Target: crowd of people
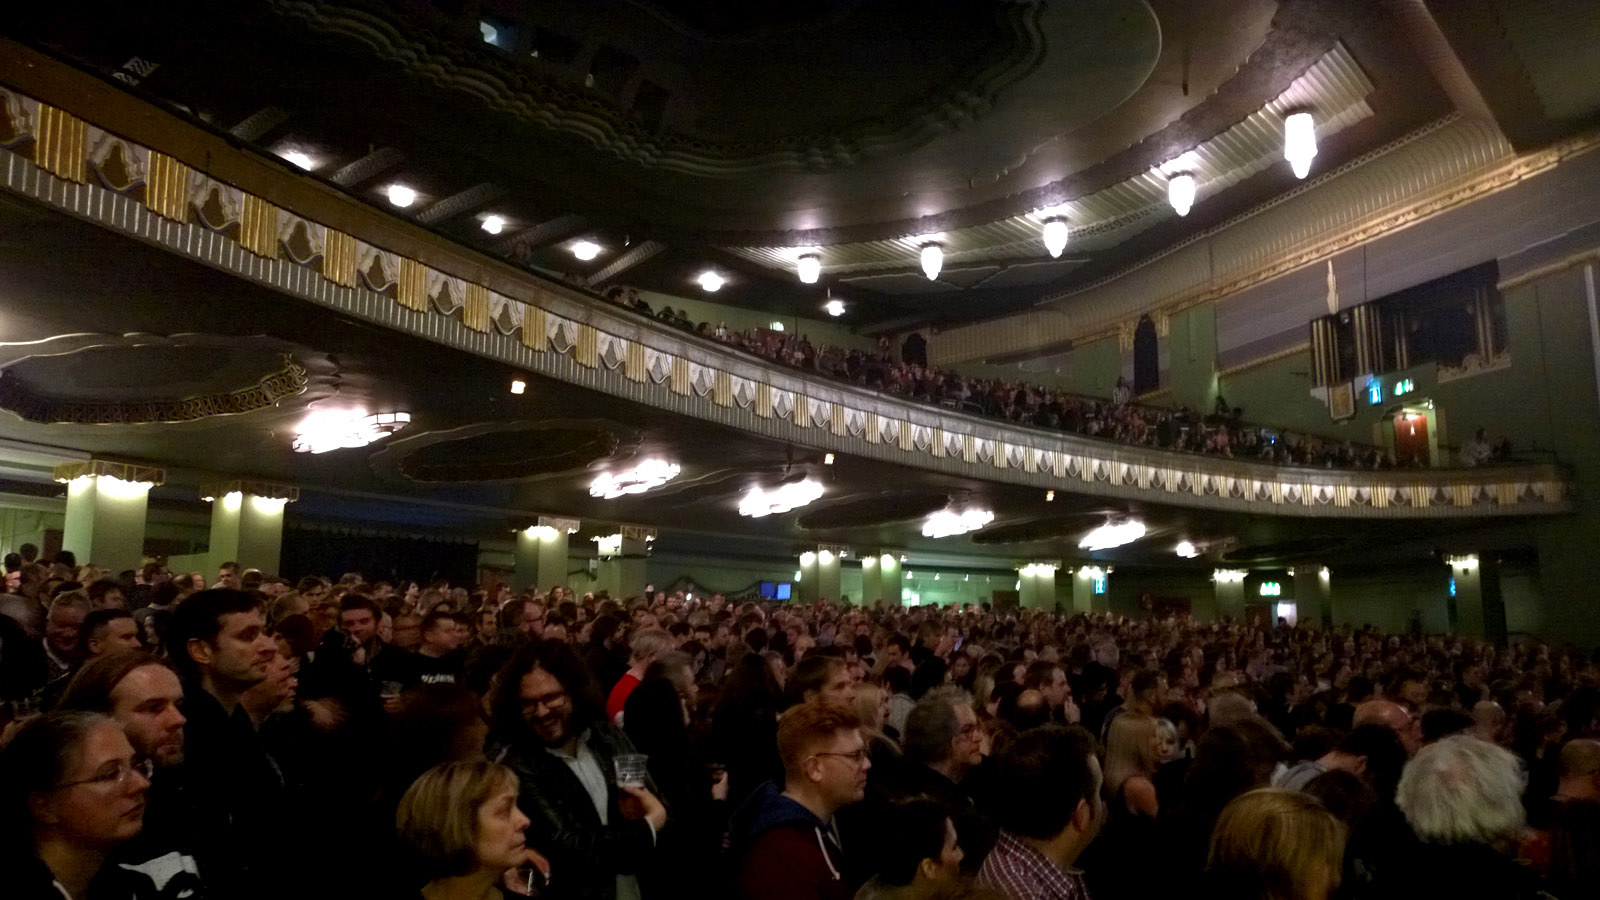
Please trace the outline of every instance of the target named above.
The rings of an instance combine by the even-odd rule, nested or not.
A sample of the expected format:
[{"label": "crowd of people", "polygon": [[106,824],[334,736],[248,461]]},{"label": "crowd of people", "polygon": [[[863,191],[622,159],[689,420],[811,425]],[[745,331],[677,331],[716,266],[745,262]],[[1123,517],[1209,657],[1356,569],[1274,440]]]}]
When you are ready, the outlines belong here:
[{"label": "crowd of people", "polygon": [[629,598],[368,580],[356,575],[288,581],[226,563],[204,586],[155,564],[109,579],[62,554],[48,564],[16,557],[0,617],[0,687],[9,711],[0,742],[0,869],[7,898],[499,897],[524,895],[591,900],[662,898],[1111,900],[1179,895],[1292,900],[1440,896],[1589,898],[1600,895],[1600,659],[1538,643],[1506,648],[1450,637],[1061,613],[1055,610],[784,603],[660,592]]},{"label": "crowd of people", "polygon": [[[665,323],[785,365],[901,397],[1022,425],[1147,447],[1315,468],[1382,469],[1425,466],[1426,459],[1396,457],[1394,450],[1301,434],[1245,423],[1242,410],[1219,398],[1209,416],[1185,406],[1168,409],[1133,402],[1131,387],[1121,377],[1110,398],[1094,398],[1014,379],[977,379],[929,365],[922,346],[895,348],[885,337],[873,351],[813,344],[805,334],[767,329],[730,330],[725,323],[693,322],[684,311],[667,306],[655,311],[636,292],[618,287],[606,293],[607,300]],[[1482,465],[1508,456],[1508,447],[1501,444],[1494,454],[1463,454],[1463,465]]]}]

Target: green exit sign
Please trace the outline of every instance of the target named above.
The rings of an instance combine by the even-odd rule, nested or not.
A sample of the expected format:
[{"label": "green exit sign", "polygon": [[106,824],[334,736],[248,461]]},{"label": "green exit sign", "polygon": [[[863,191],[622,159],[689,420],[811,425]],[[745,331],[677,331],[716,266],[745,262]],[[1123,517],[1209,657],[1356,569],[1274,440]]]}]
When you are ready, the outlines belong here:
[{"label": "green exit sign", "polygon": [[1260,596],[1267,597],[1276,597],[1281,596],[1281,584],[1278,582],[1271,581],[1261,583],[1259,590]]},{"label": "green exit sign", "polygon": [[1397,382],[1392,393],[1396,397],[1411,393],[1415,388],[1412,378],[1406,378]]}]

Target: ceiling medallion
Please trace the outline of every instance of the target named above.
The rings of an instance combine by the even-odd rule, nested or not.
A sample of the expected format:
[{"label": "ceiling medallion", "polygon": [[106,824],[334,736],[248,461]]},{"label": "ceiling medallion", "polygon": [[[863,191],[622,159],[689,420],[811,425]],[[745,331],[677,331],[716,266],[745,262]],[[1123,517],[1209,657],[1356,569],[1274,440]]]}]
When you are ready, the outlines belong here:
[{"label": "ceiling medallion", "polygon": [[824,491],[822,484],[809,478],[803,480],[784,483],[769,491],[758,487],[751,488],[740,501],[739,511],[741,515],[756,518],[774,514],[782,514],[807,505],[820,498]]},{"label": "ceiling medallion", "polygon": [[600,474],[590,485],[589,492],[592,497],[610,500],[626,495],[643,493],[663,485],[677,476],[681,470],[679,465],[658,459],[646,459],[631,469],[621,472]]},{"label": "ceiling medallion", "polygon": [[374,414],[368,414],[363,410],[342,411],[320,410],[311,413],[298,425],[292,447],[295,452],[318,454],[340,449],[359,448],[388,437],[408,425],[411,418],[410,413],[402,411]]},{"label": "ceiling medallion", "polygon": [[994,519],[994,511],[983,509],[969,509],[958,511],[948,509],[937,511],[927,517],[922,528],[923,536],[937,539],[964,534],[982,528]]}]

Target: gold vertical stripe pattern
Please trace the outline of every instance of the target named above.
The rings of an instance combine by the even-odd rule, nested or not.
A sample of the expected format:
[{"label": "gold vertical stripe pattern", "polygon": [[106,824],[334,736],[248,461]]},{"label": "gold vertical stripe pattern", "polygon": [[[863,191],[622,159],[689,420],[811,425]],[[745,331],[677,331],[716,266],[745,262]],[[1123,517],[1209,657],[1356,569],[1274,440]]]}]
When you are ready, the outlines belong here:
[{"label": "gold vertical stripe pattern", "polygon": [[1468,506],[1472,505],[1472,485],[1453,485],[1452,489],[1454,506]]},{"label": "gold vertical stripe pattern", "polygon": [[490,302],[490,293],[487,287],[469,282],[466,286],[462,314],[462,322],[467,328],[480,332],[489,332],[491,325]]},{"label": "gold vertical stripe pattern", "polygon": [[1092,483],[1095,479],[1094,468],[1094,460],[1087,456],[1082,456],[1080,459],[1080,476],[1083,481]]},{"label": "gold vertical stripe pattern", "polygon": [[1002,469],[1007,468],[1007,456],[1008,456],[1006,444],[1002,441],[997,440],[993,442],[993,449],[992,464],[997,468]]},{"label": "gold vertical stripe pattern", "polygon": [[[598,332],[593,326],[579,324],[577,328],[577,338],[574,350],[574,358],[577,363],[586,367],[593,368],[597,367],[599,363],[598,350]],[[684,362],[684,383],[687,387],[687,362]],[[674,371],[674,390],[677,390],[676,383],[676,365]]]},{"label": "gold vertical stripe pattern", "polygon": [[330,227],[326,232],[322,269],[324,277],[336,284],[347,287],[356,287],[357,243],[353,237]]},{"label": "gold vertical stripe pattern", "polygon": [[726,370],[716,370],[713,387],[713,402],[720,406],[727,407],[732,406],[732,376]]},{"label": "gold vertical stripe pattern", "polygon": [[144,197],[145,205],[154,213],[170,220],[181,223],[187,221],[190,168],[177,160],[160,152],[150,151]]},{"label": "gold vertical stripe pattern", "polygon": [[1429,506],[1430,498],[1428,488],[1422,485],[1412,485],[1410,488],[1410,494],[1412,501],[1412,505],[1417,508],[1424,508]]},{"label": "gold vertical stripe pattern", "polygon": [[645,349],[644,345],[637,341],[632,341],[627,344],[624,359],[624,376],[630,380],[637,382],[643,382],[646,377],[646,368]]},{"label": "gold vertical stripe pattern", "polygon": [[1513,483],[1503,483],[1495,484],[1495,494],[1497,502],[1503,506],[1509,506],[1514,505],[1517,501],[1516,488]]},{"label": "gold vertical stripe pattern", "polygon": [[672,362],[670,381],[671,390],[678,394],[688,394],[690,390],[690,377],[688,360],[681,358],[674,358]]},{"label": "gold vertical stripe pattern", "polygon": [[947,455],[946,440],[946,436],[943,429],[936,428],[932,430],[931,448],[931,452],[934,457],[939,458],[943,458]]},{"label": "gold vertical stripe pattern", "polygon": [[35,162],[37,166],[61,178],[80,183],[86,182],[87,127],[85,122],[61,109],[41,103],[38,110],[38,122],[35,144]]},{"label": "gold vertical stripe pattern", "polygon": [[845,407],[840,403],[835,403],[832,408],[831,413],[831,430],[833,434],[841,436],[847,434],[847,429]]},{"label": "gold vertical stripe pattern", "polygon": [[428,305],[427,288],[427,269],[419,262],[410,258],[400,257],[399,262],[396,289],[396,298],[398,303],[407,308],[420,311],[426,310]]},{"label": "gold vertical stripe pattern", "polygon": [[878,417],[876,413],[868,412],[865,416],[865,422],[864,433],[868,442],[876,444],[881,442],[881,432]]},{"label": "gold vertical stripe pattern", "polygon": [[791,421],[797,426],[804,428],[810,426],[809,409],[810,398],[797,392],[794,396],[794,401],[791,413]]},{"label": "gold vertical stripe pattern", "polygon": [[772,402],[770,385],[764,382],[757,382],[754,403],[756,415],[765,418],[770,418],[772,414]]},{"label": "gold vertical stripe pattern", "polygon": [[242,202],[239,244],[256,255],[272,259],[277,258],[278,209],[272,204],[250,193],[244,193]]},{"label": "gold vertical stripe pattern", "polygon": [[[548,325],[545,311],[541,307],[531,306],[525,307],[523,321],[520,333],[520,341],[522,345],[538,352],[543,352],[547,345],[547,331]],[[640,348],[639,352],[641,357],[640,366],[641,377],[636,380],[643,380],[642,375],[644,368],[642,358],[644,349]]]},{"label": "gold vertical stripe pattern", "polygon": [[1390,492],[1388,486],[1379,485],[1372,488],[1372,505],[1376,508],[1387,508],[1389,504]]},{"label": "gold vertical stripe pattern", "polygon": [[963,458],[965,462],[972,463],[977,462],[977,453],[976,438],[970,434],[962,434],[963,452]]},{"label": "gold vertical stripe pattern", "polygon": [[912,450],[914,446],[913,439],[913,426],[911,422],[907,420],[900,421],[899,436],[899,445],[902,450],[908,451]]},{"label": "gold vertical stripe pattern", "polygon": [[1302,485],[1302,505],[1311,506],[1315,504],[1315,487],[1310,483]]},{"label": "gold vertical stripe pattern", "polygon": [[1348,507],[1350,504],[1350,487],[1347,485],[1337,485],[1334,487],[1333,498],[1334,505],[1338,507]]}]

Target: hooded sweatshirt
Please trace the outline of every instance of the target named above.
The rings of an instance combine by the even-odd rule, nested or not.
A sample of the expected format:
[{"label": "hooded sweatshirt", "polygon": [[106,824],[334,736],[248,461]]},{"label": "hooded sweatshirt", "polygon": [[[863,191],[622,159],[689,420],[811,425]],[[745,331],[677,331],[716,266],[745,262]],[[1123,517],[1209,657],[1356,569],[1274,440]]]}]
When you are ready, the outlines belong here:
[{"label": "hooded sweatshirt", "polygon": [[735,886],[739,900],[850,900],[853,891],[844,878],[843,853],[833,828],[799,803],[785,796],[769,781],[758,788],[733,816],[730,825],[737,868]]}]

